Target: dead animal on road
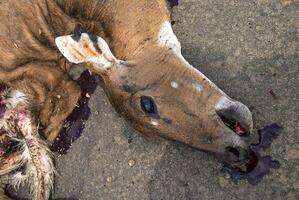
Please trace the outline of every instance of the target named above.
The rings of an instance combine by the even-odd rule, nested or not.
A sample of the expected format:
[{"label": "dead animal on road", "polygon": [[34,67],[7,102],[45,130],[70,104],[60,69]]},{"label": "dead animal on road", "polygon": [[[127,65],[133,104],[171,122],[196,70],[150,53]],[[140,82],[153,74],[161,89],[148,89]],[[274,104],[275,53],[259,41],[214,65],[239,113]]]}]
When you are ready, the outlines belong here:
[{"label": "dead animal on road", "polygon": [[70,77],[69,72],[73,65],[80,65],[101,77],[103,81],[103,87],[112,105],[137,130],[146,136],[167,138],[178,141],[204,151],[212,153],[226,163],[246,163],[250,157],[249,145],[253,127],[252,114],[246,105],[232,99],[204,75],[186,61],[181,52],[181,46],[171,27],[169,7],[166,0],[105,0],[9,0],[0,2],[0,77],[1,84],[0,103],[0,135],[1,139],[0,150],[0,174],[7,177],[10,185],[17,188],[20,184],[29,183],[32,199],[38,200],[49,199],[53,185],[54,167],[48,146],[57,138],[67,118],[77,106],[82,92],[78,84]]}]

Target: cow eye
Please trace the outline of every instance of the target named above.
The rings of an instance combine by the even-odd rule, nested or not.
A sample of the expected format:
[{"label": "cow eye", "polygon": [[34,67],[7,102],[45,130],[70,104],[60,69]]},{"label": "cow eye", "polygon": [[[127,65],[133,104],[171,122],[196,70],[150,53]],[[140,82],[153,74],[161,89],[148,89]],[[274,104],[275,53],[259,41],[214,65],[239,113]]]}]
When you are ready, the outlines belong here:
[{"label": "cow eye", "polygon": [[150,97],[146,96],[142,96],[140,100],[141,107],[143,111],[147,114],[155,114],[157,113],[156,106],[154,100]]}]

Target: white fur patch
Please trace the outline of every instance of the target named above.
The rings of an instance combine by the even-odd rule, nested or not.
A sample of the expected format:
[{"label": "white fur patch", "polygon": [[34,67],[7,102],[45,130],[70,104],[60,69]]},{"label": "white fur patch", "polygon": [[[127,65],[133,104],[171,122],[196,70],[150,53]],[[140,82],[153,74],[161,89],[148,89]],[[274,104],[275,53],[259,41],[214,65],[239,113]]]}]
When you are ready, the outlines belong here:
[{"label": "white fur patch", "polygon": [[155,126],[159,125],[157,124],[159,123],[155,121],[151,121],[151,124]]},{"label": "white fur patch", "polygon": [[18,90],[10,89],[9,88],[6,92],[5,90],[4,101],[6,108],[6,110],[2,119],[0,119],[0,128],[3,128],[10,133],[9,128],[7,123],[7,119],[9,118],[12,111],[19,105],[23,105],[27,104],[27,100],[26,95],[22,92]]},{"label": "white fur patch", "polygon": [[[110,67],[114,63],[119,63],[119,62],[112,53],[108,45],[105,40],[100,37],[97,37],[97,42],[98,48],[103,52],[99,52],[94,46],[94,44],[87,33],[82,33],[79,41],[74,40],[71,35],[64,36],[58,37],[54,40],[57,46],[60,51],[67,60],[72,63],[78,64],[86,62],[89,62],[102,69],[106,69]],[[95,52],[98,54],[96,55],[89,52]]]},{"label": "white fur patch", "polygon": [[26,103],[26,95],[22,92],[18,90],[10,90],[7,95],[8,97],[5,101],[6,105],[8,108],[9,109],[13,109],[18,105],[21,103]]},{"label": "white fur patch", "polygon": [[180,43],[177,38],[173,31],[173,30],[170,23],[167,21],[163,23],[160,29],[159,36],[159,44],[164,47],[166,47],[176,53],[174,54],[181,54],[181,47]]},{"label": "white fur patch", "polygon": [[224,97],[221,97],[219,101],[216,105],[215,109],[219,111],[222,110],[224,110],[234,105],[235,103],[236,102],[230,99],[226,96],[222,96]]},{"label": "white fur patch", "polygon": [[178,87],[178,83],[174,81],[171,82],[171,87],[177,89]]},{"label": "white fur patch", "polygon": [[202,85],[197,83],[192,83],[193,89],[198,92],[202,92],[204,89]]}]

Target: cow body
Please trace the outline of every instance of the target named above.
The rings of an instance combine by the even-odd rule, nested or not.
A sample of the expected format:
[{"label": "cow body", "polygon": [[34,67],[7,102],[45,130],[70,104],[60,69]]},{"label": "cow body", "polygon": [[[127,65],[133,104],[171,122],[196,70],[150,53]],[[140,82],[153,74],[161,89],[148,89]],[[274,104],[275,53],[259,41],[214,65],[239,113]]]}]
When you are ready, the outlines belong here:
[{"label": "cow body", "polygon": [[[45,134],[50,139],[55,138],[65,119],[73,109],[77,102],[80,96],[80,88],[69,78],[68,73],[70,67],[58,52],[54,42],[55,37],[72,32],[77,21],[64,13],[54,1],[43,1],[35,0],[33,1],[9,1],[1,2],[1,19],[5,20],[9,23],[1,23],[0,40],[1,49],[0,50],[0,80],[8,85],[23,91],[33,100],[36,107],[41,124],[46,127]],[[57,95],[63,96],[58,102]]]},{"label": "cow body", "polygon": [[[70,79],[67,74],[71,66],[57,50],[54,40],[58,36],[65,35],[73,33],[76,25],[80,24],[83,31],[92,33],[102,37],[108,41],[111,48],[117,57],[121,59],[133,59],[143,52],[147,45],[155,42],[153,36],[158,32],[160,28],[157,24],[161,24],[169,19],[170,15],[165,1],[118,1],[114,0],[110,1],[89,0],[44,1],[46,0],[15,1],[12,0],[1,2],[0,15],[1,19],[7,21],[0,24],[0,80],[9,85],[26,91],[34,100],[40,113],[39,117],[42,124],[48,127],[50,121],[52,128],[48,128],[45,133],[52,141],[55,137],[65,118],[69,115],[80,96],[79,88]],[[52,103],[58,104],[55,99],[57,95],[63,95],[62,101],[64,100],[68,106],[59,112],[53,110],[58,107]],[[65,96],[60,92],[65,89]],[[129,43],[127,38],[131,38]],[[66,104],[60,101],[60,104]],[[130,12],[126,11],[130,8]],[[58,106],[62,109],[63,106]],[[54,111],[56,115],[52,114]]]},{"label": "cow body", "polygon": [[[56,138],[63,125],[65,120],[74,109],[81,95],[80,87],[70,78],[69,73],[73,63],[82,63],[87,60],[90,65],[82,65],[102,77],[105,91],[110,101],[117,111],[121,114],[138,130],[142,133],[149,136],[159,136],[179,141],[197,148],[212,152],[231,161],[240,161],[246,157],[247,142],[237,133],[251,132],[252,128],[251,114],[247,107],[240,103],[232,100],[206,77],[190,65],[183,57],[181,53],[181,46],[173,32],[170,23],[170,14],[166,1],[162,0],[105,0],[9,0],[0,2],[0,82],[12,89],[25,94],[27,103],[25,109],[32,125],[29,140],[21,130],[21,140],[26,146],[30,140],[36,141],[34,149],[28,149],[36,155],[24,161],[36,167],[34,176],[27,176],[34,179],[34,199],[47,199],[50,193],[47,185],[52,184],[52,180],[46,177],[54,176],[51,161],[39,162],[45,157],[49,158],[47,147],[40,140],[38,131],[51,142]],[[228,119],[229,123],[233,122],[233,127],[229,129],[222,119]],[[23,130],[21,124],[16,124],[17,129]],[[70,35],[59,39],[55,41],[56,37]],[[76,28],[80,27],[77,33],[73,34]],[[41,129],[37,129],[38,121]],[[15,121],[21,121],[18,117]],[[40,172],[49,172],[44,174]]]}]

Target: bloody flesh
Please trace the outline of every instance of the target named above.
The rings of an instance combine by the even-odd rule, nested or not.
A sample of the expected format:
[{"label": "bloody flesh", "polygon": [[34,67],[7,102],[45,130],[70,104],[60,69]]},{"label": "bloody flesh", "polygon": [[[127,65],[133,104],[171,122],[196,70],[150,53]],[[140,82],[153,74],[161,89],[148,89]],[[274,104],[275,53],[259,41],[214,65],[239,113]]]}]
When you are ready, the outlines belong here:
[{"label": "bloody flesh", "polygon": [[242,136],[246,134],[246,131],[242,128],[238,122],[237,121],[234,128],[234,132],[241,136]]},{"label": "bloody flesh", "polygon": [[221,118],[223,122],[226,126],[232,130],[237,134],[240,136],[246,136],[247,134],[246,130],[240,125],[240,123],[235,120],[231,119],[227,119],[226,117],[222,116],[221,117]]},{"label": "bloody flesh", "polygon": [[241,169],[241,167],[232,166],[232,165],[225,164],[222,171],[226,172],[230,174],[233,181],[236,182],[239,180],[246,180],[253,185],[259,183],[263,177],[270,173],[271,168],[276,169],[280,166],[279,162],[277,160],[273,160],[270,156],[261,156],[259,152],[262,148],[263,149],[269,148],[273,140],[278,137],[283,128],[276,124],[273,124],[259,130],[260,139],[258,144],[254,144],[250,145],[251,152],[250,153],[250,158],[248,162],[243,166],[246,169]]}]

